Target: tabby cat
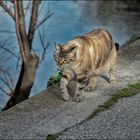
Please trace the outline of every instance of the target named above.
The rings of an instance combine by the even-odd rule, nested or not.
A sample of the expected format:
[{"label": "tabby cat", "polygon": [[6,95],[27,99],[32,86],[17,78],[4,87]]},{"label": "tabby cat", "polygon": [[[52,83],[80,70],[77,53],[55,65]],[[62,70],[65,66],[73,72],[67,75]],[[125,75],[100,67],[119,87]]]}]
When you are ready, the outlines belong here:
[{"label": "tabby cat", "polygon": [[117,51],[119,47],[118,43],[114,43],[111,35],[107,30],[103,29],[98,29],[90,32],[85,35],[77,37],[68,42],[64,45],[62,45],[56,44],[56,49],[54,55],[54,57],[59,67],[63,68],[63,71],[60,84],[60,88],[62,92],[62,96],[65,101],[69,100],[69,96],[67,88],[68,83],[72,80],[77,80],[76,91],[74,98],[75,101],[79,101],[83,98],[82,97],[80,93],[82,88],[86,91],[91,91],[95,89],[98,77],[103,73],[105,69],[109,69],[109,73],[110,75],[109,80],[111,84],[115,84],[116,82],[115,71],[117,56]]}]

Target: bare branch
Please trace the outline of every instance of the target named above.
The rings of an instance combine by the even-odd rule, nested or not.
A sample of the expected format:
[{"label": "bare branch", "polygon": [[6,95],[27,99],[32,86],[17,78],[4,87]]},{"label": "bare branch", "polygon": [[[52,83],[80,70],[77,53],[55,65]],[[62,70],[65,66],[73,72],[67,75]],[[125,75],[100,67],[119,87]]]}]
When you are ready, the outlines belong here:
[{"label": "bare branch", "polygon": [[15,20],[15,16],[12,12],[7,6],[8,5],[4,4],[3,0],[0,0],[0,5],[5,11],[6,12],[11,16],[13,20]]},{"label": "bare branch", "polygon": [[10,34],[8,33],[13,34],[17,34],[13,31],[7,30],[0,30],[0,32],[5,33],[7,33]]},{"label": "bare branch", "polygon": [[39,6],[41,2],[40,0],[36,0],[38,1],[34,0],[32,4],[32,10],[30,23],[28,35],[28,40],[30,45],[30,49],[31,49],[33,37],[34,35],[36,25],[38,16],[38,12]]},{"label": "bare branch", "polygon": [[51,44],[47,43],[46,42],[45,32],[44,29],[42,35],[39,29],[38,31],[40,40],[43,51],[41,59],[41,63],[45,58],[47,53],[48,46]]},{"label": "bare branch", "polygon": [[7,82],[8,81],[0,77],[0,79],[3,83],[3,84],[7,86],[11,92],[13,92],[13,88],[12,90],[11,85]]},{"label": "bare branch", "polygon": [[36,25],[35,30],[40,27],[43,23],[53,15],[53,13],[49,13],[49,11],[46,16]]},{"label": "bare branch", "polygon": [[0,90],[6,94],[7,95],[11,97],[13,95],[9,93],[1,87],[0,86]]},{"label": "bare branch", "polygon": [[40,41],[43,48],[45,48],[44,40],[44,36],[41,34],[40,30],[38,30]]},{"label": "bare branch", "polygon": [[18,67],[22,65],[19,65],[20,59],[17,59],[16,69],[17,71]]},{"label": "bare branch", "polygon": [[13,2],[14,4],[14,0],[10,0],[12,4]]},{"label": "bare branch", "polygon": [[[6,78],[9,83],[10,86],[11,84],[11,89],[15,88],[14,87],[14,81],[11,75],[7,69],[5,72],[6,77],[9,77],[7,78]],[[13,91],[13,90],[12,89],[12,91]]]},{"label": "bare branch", "polygon": [[9,72],[10,68],[6,70],[4,70],[0,65],[0,72],[1,72],[3,76],[1,78],[0,76],[0,81],[6,86],[8,87],[11,93],[13,93],[14,89],[13,91],[14,87],[14,81],[10,73]]},{"label": "bare branch", "polygon": [[47,52],[48,46],[51,44],[47,43],[45,48],[43,48],[43,50],[41,62],[44,60],[45,60],[45,59]]},{"label": "bare branch", "polygon": [[16,25],[16,31],[17,35],[20,48],[21,55],[24,62],[27,62],[30,57],[31,53],[30,55],[30,49],[26,33],[25,18],[24,12],[23,9],[23,5],[22,1],[18,0],[14,0],[15,17]]},{"label": "bare branch", "polygon": [[1,48],[13,56],[20,60],[20,57],[15,55],[14,53],[7,48],[0,44],[0,48]]},{"label": "bare branch", "polygon": [[33,1],[28,1],[28,3],[26,7],[25,8],[25,16],[27,14],[29,9],[30,9],[31,3]]}]

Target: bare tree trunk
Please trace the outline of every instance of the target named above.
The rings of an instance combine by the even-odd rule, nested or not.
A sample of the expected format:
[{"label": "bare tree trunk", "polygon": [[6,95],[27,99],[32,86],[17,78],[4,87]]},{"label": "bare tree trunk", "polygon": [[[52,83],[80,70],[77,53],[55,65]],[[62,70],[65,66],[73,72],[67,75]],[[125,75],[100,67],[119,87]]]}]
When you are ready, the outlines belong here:
[{"label": "bare tree trunk", "polygon": [[34,38],[35,29],[38,16],[38,12],[40,1],[41,0],[33,0],[32,6],[32,10],[30,22],[29,31],[27,35],[26,31],[25,16],[23,8],[23,1],[19,0],[15,0],[13,1],[14,7],[14,16],[12,13],[4,4],[2,0],[0,0],[0,3],[4,10],[8,12],[11,17],[15,20],[15,24],[16,32],[19,44],[20,52],[22,59],[22,65],[18,81],[14,91],[11,97],[4,108],[2,109],[3,111],[6,110],[20,102],[28,98],[35,79],[35,77],[39,62],[39,58],[35,55],[31,55],[33,36]]},{"label": "bare tree trunk", "polygon": [[34,56],[33,55],[30,59],[30,61],[27,61],[25,64],[23,61],[19,77],[17,84],[15,88],[15,90],[12,97],[10,98],[5,106],[2,110],[2,111],[6,110],[19,103],[28,98],[30,94],[31,89],[33,85],[35,78],[36,72],[38,65],[39,61],[38,57]]},{"label": "bare tree trunk", "polygon": [[[11,16],[15,23],[16,33],[19,45],[20,52],[22,60],[22,64],[20,73],[19,78],[17,82],[16,86],[13,93],[12,93],[11,97],[8,101],[6,105],[3,109],[4,110],[6,110],[20,102],[28,98],[30,94],[30,92],[34,83],[35,77],[39,62],[39,58],[35,55],[32,55],[31,50],[32,52],[33,37],[34,39],[35,30],[53,14],[48,14],[37,26],[37,22],[38,16],[39,6],[41,2],[41,0],[32,0],[32,9],[31,13],[30,22],[28,33],[26,31],[26,26],[24,9],[23,2],[22,0],[11,0],[11,2],[14,6],[14,13],[10,8],[9,9],[4,1],[5,0],[0,0],[0,6]],[[45,52],[46,50],[46,46],[43,46],[44,50]],[[43,41],[42,44],[44,45]]]}]

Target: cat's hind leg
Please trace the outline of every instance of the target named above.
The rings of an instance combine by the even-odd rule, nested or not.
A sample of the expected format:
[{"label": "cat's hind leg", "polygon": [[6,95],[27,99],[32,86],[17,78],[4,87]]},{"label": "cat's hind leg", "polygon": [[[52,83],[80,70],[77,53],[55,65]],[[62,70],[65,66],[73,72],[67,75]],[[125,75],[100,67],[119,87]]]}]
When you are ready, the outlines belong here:
[{"label": "cat's hind leg", "polygon": [[118,83],[117,82],[117,80],[115,74],[115,66],[111,68],[109,72],[110,74],[109,83],[114,84]]},{"label": "cat's hind leg", "polygon": [[116,84],[117,81],[115,73],[116,66],[117,56],[116,52],[115,51],[113,55],[112,56],[112,57],[110,61],[110,63],[109,76],[110,74],[109,78],[109,82],[112,84]]},{"label": "cat's hind leg", "polygon": [[84,90],[90,92],[94,90],[95,90],[97,84],[98,78],[98,76],[96,75],[92,76],[89,77],[89,82],[87,86],[86,86]]}]

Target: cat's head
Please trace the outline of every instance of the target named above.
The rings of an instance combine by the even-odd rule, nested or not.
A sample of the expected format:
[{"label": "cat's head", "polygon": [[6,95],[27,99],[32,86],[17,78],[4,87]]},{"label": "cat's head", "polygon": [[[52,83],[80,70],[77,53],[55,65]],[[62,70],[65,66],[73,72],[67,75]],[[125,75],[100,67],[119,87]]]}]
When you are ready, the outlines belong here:
[{"label": "cat's head", "polygon": [[67,64],[71,64],[69,63],[75,61],[76,55],[76,46],[72,45],[67,45],[69,44],[65,45],[56,44],[55,46],[56,50],[55,49],[54,55],[55,61],[56,61],[58,66],[62,68],[64,68]]}]

